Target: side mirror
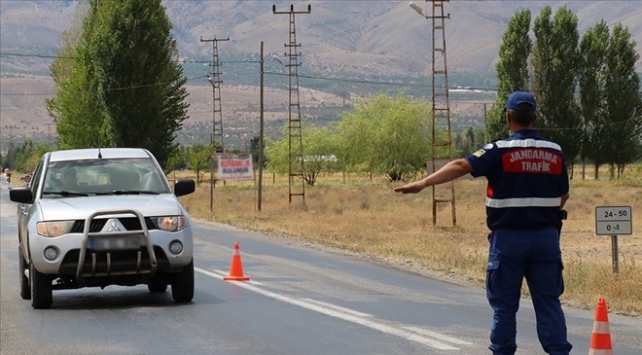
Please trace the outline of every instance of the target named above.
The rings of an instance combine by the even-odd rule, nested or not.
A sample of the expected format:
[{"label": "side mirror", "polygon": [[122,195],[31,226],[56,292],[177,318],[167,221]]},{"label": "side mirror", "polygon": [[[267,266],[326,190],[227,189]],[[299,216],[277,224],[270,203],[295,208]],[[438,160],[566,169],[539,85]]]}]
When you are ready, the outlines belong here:
[{"label": "side mirror", "polygon": [[177,197],[193,193],[195,190],[195,183],[193,179],[179,179],[181,180],[176,180],[174,186],[174,193]]},{"label": "side mirror", "polygon": [[17,187],[19,188],[14,188],[10,189],[9,193],[11,201],[21,203],[25,203],[29,204],[33,203],[33,198],[31,189],[28,187]]}]

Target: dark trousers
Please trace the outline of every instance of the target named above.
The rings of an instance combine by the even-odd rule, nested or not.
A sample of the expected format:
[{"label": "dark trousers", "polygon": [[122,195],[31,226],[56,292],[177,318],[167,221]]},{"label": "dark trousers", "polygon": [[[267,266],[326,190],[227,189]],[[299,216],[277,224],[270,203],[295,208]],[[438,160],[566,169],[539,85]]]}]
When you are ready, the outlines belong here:
[{"label": "dark trousers", "polygon": [[559,233],[554,227],[535,230],[494,230],[489,236],[490,244],[486,279],[487,298],[494,312],[493,323],[490,336],[491,344],[489,348],[496,355],[513,355],[516,350],[516,319],[521,293],[522,279],[526,279],[531,295],[536,316],[538,338],[543,348],[549,355],[568,355],[572,346],[567,340],[567,332],[565,318],[559,299],[564,290],[562,272],[563,268],[559,243]]}]

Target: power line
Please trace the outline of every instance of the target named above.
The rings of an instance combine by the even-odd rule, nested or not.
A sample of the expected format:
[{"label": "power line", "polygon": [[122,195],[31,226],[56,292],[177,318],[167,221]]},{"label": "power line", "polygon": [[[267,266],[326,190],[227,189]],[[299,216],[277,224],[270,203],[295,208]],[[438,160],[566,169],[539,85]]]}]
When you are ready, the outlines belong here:
[{"label": "power line", "polygon": [[[326,77],[310,75],[304,75],[298,74],[300,78],[353,83],[379,85],[403,87],[430,88],[433,86],[413,83],[403,83],[387,82],[358,79],[349,79]],[[27,57],[58,58],[55,56],[8,53],[4,53],[0,52],[0,56],[3,55]],[[174,60],[173,62],[188,64],[210,64],[212,61],[192,60]],[[231,60],[229,61],[220,61],[220,64],[233,63],[260,63],[260,61],[250,60]],[[496,92],[497,88],[475,87],[470,86],[470,91],[478,90]],[[263,72],[267,75],[282,76],[289,76],[288,74],[273,72]],[[454,89],[458,89],[458,87],[452,87],[448,90]],[[60,57],[63,58],[73,59],[73,57]],[[154,86],[160,84],[151,84],[148,86]],[[440,89],[444,89],[444,87],[439,87]],[[638,92],[642,93],[642,89]]]},{"label": "power line", "polygon": [[[396,86],[411,87],[431,87],[427,85],[415,84],[409,84],[388,82],[374,81],[365,80],[359,79],[346,79],[326,77],[306,75],[299,74],[299,77],[310,79],[314,79],[323,80],[344,82],[355,83],[369,84],[382,85]],[[269,75],[282,76],[288,76],[288,74],[272,72],[265,72],[263,73]]]},{"label": "power line", "polygon": [[[198,60],[174,60],[174,62],[176,62],[184,64],[195,64],[193,63],[200,64],[210,64],[211,62],[212,61]],[[260,63],[260,61],[254,60],[230,60],[228,61],[219,61],[220,64],[233,63]]]},{"label": "power line", "polygon": [[61,58],[69,59],[73,59],[76,57],[59,56],[49,55],[31,54],[11,53],[4,52],[0,52],[0,56],[8,56],[25,57],[46,58],[52,59]]},{"label": "power line", "polygon": [[[30,57],[38,58],[55,59],[61,58],[62,59],[75,59],[78,57],[68,56],[49,55],[35,54],[14,53],[6,52],[0,52],[0,56]],[[176,60],[171,60],[171,62],[179,63],[184,64],[208,64],[212,61],[202,60],[182,60],[178,59]],[[254,60],[230,60],[228,61],[220,61],[221,65],[223,63],[260,63],[260,61]]]},{"label": "power line", "polygon": [[[158,83],[149,84],[141,85],[135,85],[126,87],[112,88],[106,90],[108,91],[119,91],[142,88],[158,86],[167,85],[167,82],[160,82]],[[0,96],[48,96],[56,94],[52,92],[48,93],[7,93],[3,92]],[[198,76],[200,77],[188,78],[187,77],[187,81],[191,81],[201,79],[207,76]]]}]

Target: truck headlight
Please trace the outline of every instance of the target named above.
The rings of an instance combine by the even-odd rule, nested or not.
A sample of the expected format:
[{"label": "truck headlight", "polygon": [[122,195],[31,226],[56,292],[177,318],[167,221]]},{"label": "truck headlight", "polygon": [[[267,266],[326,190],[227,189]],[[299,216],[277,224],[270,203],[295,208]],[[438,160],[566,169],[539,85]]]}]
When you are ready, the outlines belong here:
[{"label": "truck headlight", "polygon": [[163,217],[158,217],[156,221],[157,226],[162,230],[171,232],[183,230],[186,226],[185,217],[181,216],[167,216]]},{"label": "truck headlight", "polygon": [[70,232],[72,227],[73,227],[74,221],[57,221],[53,222],[37,222],[37,231],[39,235],[47,237],[56,237]]}]

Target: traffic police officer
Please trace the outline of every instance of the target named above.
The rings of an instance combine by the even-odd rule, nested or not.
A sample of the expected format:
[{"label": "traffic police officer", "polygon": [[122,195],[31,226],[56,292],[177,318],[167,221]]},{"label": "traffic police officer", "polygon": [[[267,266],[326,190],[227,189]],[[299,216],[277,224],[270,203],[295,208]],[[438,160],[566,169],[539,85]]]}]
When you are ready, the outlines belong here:
[{"label": "traffic police officer", "polygon": [[426,187],[451,181],[469,173],[475,177],[485,176],[488,181],[486,202],[487,224],[491,232],[488,239],[490,243],[486,281],[487,297],[494,312],[489,348],[495,355],[514,354],[516,350],[516,316],[519,306],[522,281],[526,277],[536,315],[538,337],[544,350],[551,355],[568,355],[572,347],[567,338],[566,322],[559,299],[564,289],[562,274],[562,263],[559,242],[563,207],[569,196],[569,185],[565,159],[559,145],[540,137],[533,128],[536,118],[536,101],[531,93],[517,91],[509,96],[503,112],[511,134],[508,138],[484,145],[480,150],[463,159],[453,160],[437,171],[421,180],[396,188],[396,193],[418,193]]}]

